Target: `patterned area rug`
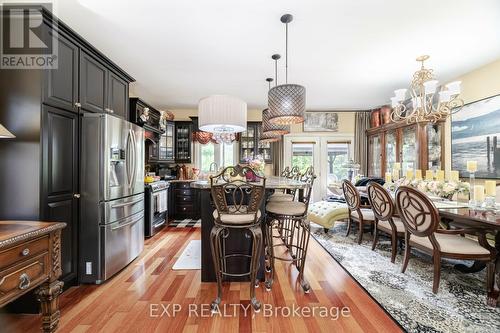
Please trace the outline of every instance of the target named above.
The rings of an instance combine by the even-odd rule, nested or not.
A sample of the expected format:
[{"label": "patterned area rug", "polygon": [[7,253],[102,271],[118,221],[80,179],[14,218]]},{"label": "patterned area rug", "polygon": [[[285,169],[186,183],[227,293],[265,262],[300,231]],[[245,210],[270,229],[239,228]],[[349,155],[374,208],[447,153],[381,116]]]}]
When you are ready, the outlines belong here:
[{"label": "patterned area rug", "polygon": [[395,264],[390,263],[390,240],[380,237],[376,250],[371,250],[372,235],[366,233],[362,244],[358,245],[355,239],[357,232],[354,227],[349,237],[345,237],[346,223],[338,223],[326,235],[322,227],[311,223],[312,235],[355,280],[408,332],[500,332],[500,307],[492,308],[486,305],[486,275],[484,270],[478,273],[466,274],[457,271],[452,267],[459,261],[443,260],[440,287],[437,295],[432,293],[433,269],[431,258],[425,254],[412,250],[412,256],[405,274],[400,273],[402,258],[402,252],[397,256]]},{"label": "patterned area rug", "polygon": [[198,228],[201,227],[201,219],[196,220],[190,219],[186,219],[182,220],[174,220],[170,222],[168,226],[171,227],[183,228],[185,227],[190,228],[194,227]]}]

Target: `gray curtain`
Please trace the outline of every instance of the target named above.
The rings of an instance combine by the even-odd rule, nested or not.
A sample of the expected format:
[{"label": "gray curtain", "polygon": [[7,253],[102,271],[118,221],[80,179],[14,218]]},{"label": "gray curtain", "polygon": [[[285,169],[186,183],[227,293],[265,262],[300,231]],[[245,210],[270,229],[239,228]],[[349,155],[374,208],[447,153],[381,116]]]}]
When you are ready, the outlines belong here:
[{"label": "gray curtain", "polygon": [[370,121],[370,112],[366,111],[362,111],[360,112],[356,112],[355,121],[354,144],[354,158],[355,162],[359,163],[361,167],[359,172],[363,174],[363,175],[367,175],[368,169],[368,144],[367,140],[366,131],[369,127]]},{"label": "gray curtain", "polygon": [[272,143],[273,149],[273,172],[275,176],[279,176],[284,167],[283,162],[284,164],[284,151],[283,138],[282,136],[281,140]]}]

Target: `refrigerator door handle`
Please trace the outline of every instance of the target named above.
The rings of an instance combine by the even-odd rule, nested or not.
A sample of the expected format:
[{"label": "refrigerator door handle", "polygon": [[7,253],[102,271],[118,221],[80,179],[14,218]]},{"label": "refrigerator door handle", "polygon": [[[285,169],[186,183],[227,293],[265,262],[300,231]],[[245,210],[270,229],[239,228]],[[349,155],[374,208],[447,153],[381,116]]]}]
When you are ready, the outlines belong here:
[{"label": "refrigerator door handle", "polygon": [[133,146],[133,140],[131,135],[131,131],[129,130],[127,137],[126,146],[126,171],[127,177],[128,187],[131,188],[132,182],[131,164],[131,160],[134,155],[132,148]]},{"label": "refrigerator door handle", "polygon": [[144,199],[142,198],[140,199],[124,203],[116,204],[112,205],[111,208],[119,208],[128,206],[133,205],[137,203],[143,202]]},{"label": "refrigerator door handle", "polygon": [[111,229],[111,230],[115,230],[120,229],[124,227],[129,226],[135,224],[139,221],[143,219],[143,216],[141,215],[136,219],[132,221],[125,223],[119,224],[118,222],[117,224],[112,226]]},{"label": "refrigerator door handle", "polygon": [[130,186],[131,188],[135,186],[136,177],[137,171],[137,158],[138,160],[137,151],[137,143],[135,135],[135,133],[131,128],[130,130],[130,134],[132,139],[133,155],[133,169]]}]

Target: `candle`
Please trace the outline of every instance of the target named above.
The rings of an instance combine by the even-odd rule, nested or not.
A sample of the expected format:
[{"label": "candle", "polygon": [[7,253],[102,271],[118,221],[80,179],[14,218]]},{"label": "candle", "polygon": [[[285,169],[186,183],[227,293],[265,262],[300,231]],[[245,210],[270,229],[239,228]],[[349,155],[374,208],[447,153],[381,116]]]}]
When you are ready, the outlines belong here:
[{"label": "candle", "polygon": [[422,170],[417,169],[416,171],[415,169],[415,179],[418,180],[422,180]]},{"label": "candle", "polygon": [[496,196],[496,181],[492,180],[486,180],[484,183],[485,188],[486,196]]},{"label": "candle", "polygon": [[400,170],[394,169],[392,173],[392,177],[394,180],[398,180],[399,178],[399,171]]},{"label": "candle", "polygon": [[436,173],[436,180],[440,181],[444,181],[445,177],[445,172],[442,170],[437,170]]},{"label": "candle", "polygon": [[471,173],[475,173],[477,170],[477,161],[467,161],[467,171]]},{"label": "candle", "polygon": [[434,174],[433,170],[426,170],[425,177],[426,180],[433,180],[434,178]]},{"label": "candle", "polygon": [[413,177],[413,170],[412,168],[408,168],[406,172],[406,178],[408,179],[412,179]]},{"label": "candle", "polygon": [[401,170],[401,163],[397,162],[395,164],[394,162],[393,169],[396,170]]},{"label": "candle", "polygon": [[385,182],[387,183],[391,183],[392,181],[392,174],[390,172],[386,172],[385,175]]},{"label": "candle", "polygon": [[481,203],[484,201],[485,197],[485,190],[484,186],[480,185],[476,185],[475,187],[474,185],[474,198],[477,203]]},{"label": "candle", "polygon": [[451,170],[449,176],[449,180],[454,182],[458,182],[459,180],[459,171],[455,170]]}]

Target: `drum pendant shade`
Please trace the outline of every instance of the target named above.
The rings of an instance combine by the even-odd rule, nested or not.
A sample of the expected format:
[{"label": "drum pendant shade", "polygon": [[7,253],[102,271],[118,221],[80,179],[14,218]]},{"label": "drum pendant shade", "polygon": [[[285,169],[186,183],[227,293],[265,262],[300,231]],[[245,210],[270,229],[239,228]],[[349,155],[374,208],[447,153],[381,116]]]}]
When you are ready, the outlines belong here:
[{"label": "drum pendant shade", "polygon": [[262,133],[271,136],[279,136],[284,135],[290,133],[290,131],[289,126],[272,123],[269,121],[270,115],[269,109],[264,109],[262,112]]},{"label": "drum pendant shade", "polygon": [[305,87],[297,84],[284,84],[273,87],[268,94],[269,120],[272,123],[282,125],[287,125],[300,123],[304,122],[306,106],[306,92]]},{"label": "drum pendant shade", "polygon": [[217,133],[234,133],[246,131],[247,121],[247,104],[242,100],[233,96],[223,95],[213,95],[200,100],[198,105],[199,129],[206,132]]}]

